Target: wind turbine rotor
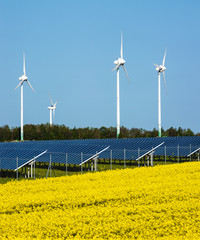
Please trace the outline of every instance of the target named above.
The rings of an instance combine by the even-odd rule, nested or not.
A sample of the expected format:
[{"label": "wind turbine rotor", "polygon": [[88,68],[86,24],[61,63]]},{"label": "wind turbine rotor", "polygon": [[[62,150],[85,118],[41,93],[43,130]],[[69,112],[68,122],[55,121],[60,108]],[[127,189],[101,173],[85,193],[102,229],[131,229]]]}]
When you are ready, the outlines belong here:
[{"label": "wind turbine rotor", "polygon": [[130,80],[128,76],[127,72],[124,65],[122,65],[126,75],[129,82],[130,82]]},{"label": "wind turbine rotor", "polygon": [[165,49],[165,54],[164,54],[162,66],[164,67],[166,55],[166,51]]},{"label": "wind turbine rotor", "polygon": [[158,68],[160,68],[160,66],[156,64],[153,64]]},{"label": "wind turbine rotor", "polygon": [[56,106],[58,102],[59,101],[56,101],[53,106],[56,108]]},{"label": "wind turbine rotor", "polygon": [[33,88],[28,80],[26,80],[28,84],[31,88],[35,94],[36,94]]},{"label": "wind turbine rotor", "polygon": [[50,95],[49,93],[49,95],[50,101],[52,106],[54,106],[52,99]]},{"label": "wind turbine rotor", "polygon": [[16,90],[19,86],[23,84],[23,81],[21,81],[17,86],[15,89]]},{"label": "wind turbine rotor", "polygon": [[115,68],[112,69],[112,71],[113,71],[120,67],[119,63]]}]

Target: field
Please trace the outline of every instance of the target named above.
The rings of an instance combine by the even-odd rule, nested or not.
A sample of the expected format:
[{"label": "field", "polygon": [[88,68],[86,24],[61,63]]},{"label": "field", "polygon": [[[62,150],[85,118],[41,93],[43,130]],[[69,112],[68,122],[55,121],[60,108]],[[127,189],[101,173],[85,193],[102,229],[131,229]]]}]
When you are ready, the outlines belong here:
[{"label": "field", "polygon": [[0,227],[0,238],[3,239],[118,239],[200,239],[200,233],[199,227],[200,221],[200,163],[196,162],[188,163],[167,165],[150,168],[145,167],[141,168],[109,171],[44,179],[37,179],[33,181],[21,180],[23,181],[13,181],[0,185],[0,212],[1,216]]}]

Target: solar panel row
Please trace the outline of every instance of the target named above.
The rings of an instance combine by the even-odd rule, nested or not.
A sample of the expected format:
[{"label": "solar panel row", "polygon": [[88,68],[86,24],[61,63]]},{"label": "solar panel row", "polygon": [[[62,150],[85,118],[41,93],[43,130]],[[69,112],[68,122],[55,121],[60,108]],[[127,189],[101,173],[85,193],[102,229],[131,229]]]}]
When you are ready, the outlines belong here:
[{"label": "solar panel row", "polygon": [[[146,153],[153,148],[164,142],[164,144],[155,150],[154,155],[163,156],[166,154],[168,156],[186,156],[195,151],[200,147],[200,139],[199,135],[194,137],[174,137],[152,138],[146,138],[124,139],[101,139],[71,140],[81,143],[86,142],[84,143],[103,144],[111,146],[109,149],[113,151],[113,158],[120,159],[124,159],[124,148],[126,151],[126,159],[136,159],[140,156]],[[109,158],[109,152],[105,150],[99,157],[105,158]]]},{"label": "solar panel row", "polygon": [[[23,165],[27,162],[27,163],[36,156],[45,151],[47,152],[41,156],[36,160],[43,162],[49,162],[51,157],[52,162],[59,163],[63,163],[74,164],[80,164],[85,161],[86,161],[98,153],[108,148],[108,146],[98,145],[94,145],[85,143],[81,144],[77,143],[71,143],[68,141],[28,141],[24,142],[18,142],[0,143],[0,169],[9,169],[13,170]],[[16,160],[18,157],[18,161]]]},{"label": "solar panel row", "polygon": [[0,169],[5,169],[14,170],[27,164],[29,162],[34,160],[32,159],[36,159],[47,151],[40,149],[18,148],[13,148],[9,147],[11,148],[0,148]]},{"label": "solar panel row", "polygon": [[[155,148],[154,155],[181,156],[186,156],[200,148],[200,137],[194,136],[196,137],[177,137],[155,138],[146,138],[124,139],[96,139],[74,140],[64,140],[42,141],[7,142],[0,143],[0,169],[16,169],[17,163],[19,167],[45,151],[48,151],[36,160],[43,162],[49,162],[50,156],[51,155],[52,162],[59,163],[65,163],[81,165],[84,162],[91,158],[97,153],[100,158],[110,159],[112,152],[112,159],[119,159],[136,160],[138,157],[143,155]],[[162,146],[158,147],[163,141],[164,143]],[[18,164],[16,160],[18,157]]]}]

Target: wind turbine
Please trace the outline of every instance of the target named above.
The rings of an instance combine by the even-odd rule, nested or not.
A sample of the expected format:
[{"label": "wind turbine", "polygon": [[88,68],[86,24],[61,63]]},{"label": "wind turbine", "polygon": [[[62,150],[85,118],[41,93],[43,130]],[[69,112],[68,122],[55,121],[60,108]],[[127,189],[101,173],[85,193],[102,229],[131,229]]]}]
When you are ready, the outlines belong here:
[{"label": "wind turbine", "polygon": [[58,102],[57,100],[53,105],[52,97],[51,99],[50,93],[49,96],[51,102],[51,106],[48,107],[48,108],[50,111],[50,126],[52,126],[52,110],[53,112],[53,118],[55,122],[55,112],[56,106]]},{"label": "wind turbine", "polygon": [[163,73],[164,83],[165,83],[165,87],[167,90],[166,85],[165,74],[164,72],[166,69],[165,65],[164,67],[166,55],[166,49],[165,52],[163,59],[162,65],[153,64],[156,66],[156,70],[158,71],[158,136],[161,137],[161,89],[160,78],[160,74]]},{"label": "wind turbine", "polygon": [[30,86],[34,93],[35,93],[35,92],[30,83],[28,80],[28,77],[26,76],[25,65],[25,55],[23,52],[23,75],[20,77],[19,78],[20,83],[19,83],[15,89],[17,89],[20,85],[21,87],[21,141],[23,141],[23,83],[26,82],[27,82],[29,86]]},{"label": "wind turbine", "polygon": [[124,65],[126,61],[123,58],[123,47],[122,32],[121,35],[121,50],[120,55],[122,55],[118,59],[114,61],[114,63],[116,66],[112,71],[116,70],[117,68],[117,139],[120,133],[120,100],[119,83],[119,68],[122,66],[124,70],[128,80],[129,80],[129,78],[126,70]]}]

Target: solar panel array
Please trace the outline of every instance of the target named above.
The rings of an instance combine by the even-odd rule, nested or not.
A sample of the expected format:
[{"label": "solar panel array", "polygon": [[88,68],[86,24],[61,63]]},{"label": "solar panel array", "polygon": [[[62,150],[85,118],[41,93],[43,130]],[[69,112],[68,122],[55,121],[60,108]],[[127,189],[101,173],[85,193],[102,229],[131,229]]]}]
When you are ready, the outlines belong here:
[{"label": "solar panel array", "polygon": [[[186,156],[200,148],[200,136],[195,136],[193,137],[174,137],[152,138],[145,138],[123,139],[101,139],[71,140],[81,143],[86,142],[84,143],[103,144],[111,146],[109,149],[113,151],[113,158],[120,159],[124,159],[124,149],[126,153],[126,159],[136,159],[140,156],[146,153],[153,148],[164,142],[164,144],[155,150],[154,155],[163,156],[166,154],[168,156]],[[99,156],[103,158],[108,158],[109,153],[106,151]]]},{"label": "solar panel array", "polygon": [[[46,162],[50,162],[50,154],[52,162],[74,164],[80,165],[91,158],[96,154],[100,153],[98,158],[113,159],[121,159],[134,160],[155,148],[154,155],[181,156],[186,156],[200,148],[200,137],[194,136],[196,137],[174,137],[152,138],[117,139],[96,139],[74,140],[63,140],[41,141],[8,142],[0,143],[0,169],[16,169],[17,164],[21,166],[46,150],[47,152],[38,158],[37,161]],[[158,147],[162,142],[162,146]],[[18,156],[18,164],[16,159]]]},{"label": "solar panel array", "polygon": [[[51,157],[51,161],[57,163],[61,163],[76,164],[78,165],[87,160],[93,157],[93,156],[109,147],[101,145],[95,145],[84,143],[81,144],[64,140],[62,141],[33,141],[0,143],[0,169],[9,169],[13,170],[17,168],[16,166],[20,167],[26,162],[28,163],[29,161],[42,152],[46,151],[46,153],[41,156],[36,160],[43,162],[49,162]],[[6,151],[2,151],[1,155],[1,149],[6,149]],[[16,160],[18,156],[18,164]]]},{"label": "solar panel array", "polygon": [[138,156],[140,156],[144,154],[157,146],[164,141],[160,138],[130,138],[128,139],[94,139],[76,140],[72,140],[80,143],[95,144],[103,144],[109,146],[109,150],[105,151],[106,152],[101,153],[99,157],[102,158],[109,159],[111,155],[110,149],[111,151],[112,149],[112,158],[114,159],[118,159],[123,160],[124,158],[128,160],[134,160],[138,158]]},{"label": "solar panel array", "polygon": [[25,165],[30,161],[37,157],[45,151],[41,149],[19,148],[13,148],[15,147],[2,148],[1,146],[0,151],[0,169],[5,169],[14,170],[23,166],[24,165]]},{"label": "solar panel array", "polygon": [[194,151],[196,151],[200,146],[200,137],[196,136],[194,137],[169,137],[163,138],[164,142],[165,142],[164,145],[157,149],[156,148],[155,155],[160,155],[164,156],[166,150],[166,155],[169,156],[187,156]]}]

